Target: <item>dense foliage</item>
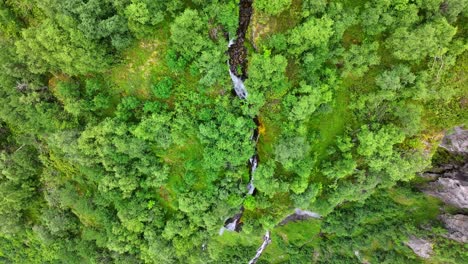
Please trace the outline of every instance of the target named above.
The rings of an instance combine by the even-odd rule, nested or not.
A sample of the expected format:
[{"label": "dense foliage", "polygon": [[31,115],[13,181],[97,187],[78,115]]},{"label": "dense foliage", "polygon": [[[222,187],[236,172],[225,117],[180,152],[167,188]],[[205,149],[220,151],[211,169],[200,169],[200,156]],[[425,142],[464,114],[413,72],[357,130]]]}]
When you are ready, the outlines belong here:
[{"label": "dense foliage", "polygon": [[[443,130],[467,122],[466,99],[468,92],[467,0],[378,0],[360,1],[292,0],[254,0],[254,13],[247,37],[248,59],[247,98],[242,100],[234,96],[226,62],[229,36],[235,36],[238,22],[239,1],[227,0],[156,1],[146,0],[0,0],[0,261],[7,263],[245,263],[254,256],[265,230],[272,230],[272,242],[258,263],[418,263],[423,262],[403,243],[412,235],[430,237],[437,241],[434,263],[467,263],[466,246],[446,239],[437,219],[440,204],[413,189],[415,175],[429,166],[437,136]],[[295,207],[320,213],[322,219],[278,225]],[[244,209],[241,232],[218,233],[226,219],[239,212],[241,205]],[[254,175],[255,195],[246,197],[250,169],[247,164],[257,149],[260,163]],[[250,139],[256,126],[260,135],[258,145]]]}]

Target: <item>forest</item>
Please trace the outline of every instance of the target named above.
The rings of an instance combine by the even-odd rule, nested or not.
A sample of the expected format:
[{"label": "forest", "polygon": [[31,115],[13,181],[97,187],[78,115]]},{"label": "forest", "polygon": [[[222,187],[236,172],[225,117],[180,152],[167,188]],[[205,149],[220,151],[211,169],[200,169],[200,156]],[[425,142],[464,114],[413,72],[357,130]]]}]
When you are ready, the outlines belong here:
[{"label": "forest", "polygon": [[0,263],[125,263],[182,263],[186,264],[225,263],[271,264],[276,263],[402,263],[459,264],[468,262],[468,0],[6,0],[0,0]]}]

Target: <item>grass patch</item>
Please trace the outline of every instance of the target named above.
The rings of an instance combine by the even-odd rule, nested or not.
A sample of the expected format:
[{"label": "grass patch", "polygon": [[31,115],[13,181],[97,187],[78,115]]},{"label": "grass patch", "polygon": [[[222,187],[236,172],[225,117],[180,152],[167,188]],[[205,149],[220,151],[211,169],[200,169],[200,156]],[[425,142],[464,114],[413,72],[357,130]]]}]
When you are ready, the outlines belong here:
[{"label": "grass patch", "polygon": [[123,52],[123,58],[122,62],[114,67],[110,71],[110,77],[115,86],[116,92],[125,96],[130,95],[135,96],[141,99],[148,99],[151,95],[151,88],[154,75],[161,76],[168,76],[168,70],[165,64],[165,56],[168,49],[170,37],[170,32],[169,23],[163,23],[154,35],[156,37],[140,40],[132,45]]},{"label": "grass patch", "polygon": [[225,231],[221,236],[217,234],[213,236],[208,248],[219,262],[215,263],[225,263],[225,258],[224,254],[232,253],[239,256],[243,260],[238,263],[247,263],[250,258],[254,256],[256,251],[263,241],[263,237],[264,233],[262,230],[255,230],[259,232],[256,232],[248,234],[243,232],[236,233],[238,232]]},{"label": "grass patch", "polygon": [[166,44],[157,40],[143,40],[143,41],[136,43],[125,52],[124,53],[125,58],[123,63],[113,68],[110,75],[112,80],[116,85],[116,92],[123,95],[130,95],[135,96],[141,99],[148,99],[151,95],[152,78],[150,77],[156,72],[160,72],[164,71],[161,61],[163,60],[166,47]]},{"label": "grass patch", "polygon": [[404,206],[408,208],[412,213],[411,220],[417,223],[423,223],[431,219],[435,219],[439,214],[439,208],[441,204],[440,200],[436,198],[429,196],[425,195],[421,195],[416,197],[411,193],[405,189],[400,188],[396,189],[392,189],[388,191],[390,198],[396,203]]},{"label": "grass patch", "polygon": [[282,130],[281,127],[281,122],[272,118],[270,118],[269,114],[265,113],[266,117],[261,114],[259,116],[260,125],[259,129],[260,135],[259,142],[257,146],[259,155],[263,163],[268,159],[274,158],[274,149],[278,140]]},{"label": "grass patch", "polygon": [[291,222],[285,225],[276,228],[271,232],[272,242],[266,249],[261,258],[268,261],[268,263],[289,263],[290,256],[287,249],[291,247],[296,248],[309,247],[313,247],[317,246],[320,239],[319,237],[321,222],[315,219],[311,219],[305,221]]},{"label": "grass patch", "polygon": [[352,114],[349,110],[348,107],[350,99],[349,96],[349,91],[346,86],[342,86],[336,90],[334,102],[332,111],[317,116],[313,116],[310,121],[309,126],[312,131],[319,131],[319,136],[318,140],[313,141],[311,148],[312,148],[312,152],[316,153],[317,160],[318,164],[327,157],[327,150],[331,145],[335,144],[336,137],[343,134],[347,125],[352,125]]},{"label": "grass patch", "polygon": [[[197,138],[187,138],[185,143],[169,148],[168,152],[162,155],[162,158],[166,164],[171,164],[171,170],[170,175],[167,186],[169,190],[176,190],[177,186],[181,186],[185,185],[184,178],[187,177],[187,173],[195,173],[197,180],[195,186],[199,189],[204,187],[206,181],[204,181],[202,176],[203,172],[202,168],[195,166],[196,164],[200,164],[204,161],[202,160],[203,154],[203,147]],[[197,167],[198,170],[193,171],[188,168]]]},{"label": "grass patch", "polygon": [[299,221],[295,222],[291,222],[283,226],[277,228],[272,232],[282,239],[285,243],[290,244],[301,247],[306,244],[316,245],[319,240],[318,235],[320,232],[321,225],[321,221],[316,219],[311,219],[309,220]]},{"label": "grass patch", "polygon": [[254,12],[248,34],[251,38],[251,42],[255,45],[253,46],[261,49],[261,45],[263,41],[272,35],[278,33],[283,33],[294,27],[301,21],[302,17],[302,0],[293,0],[290,7],[281,13],[275,16],[270,15],[257,10]]},{"label": "grass patch", "polygon": [[[260,246],[263,241],[263,232],[258,232],[258,234],[247,234],[243,232],[235,232],[225,231],[222,236],[215,236],[215,240],[221,244],[221,245],[230,246],[236,246],[240,245],[245,246],[253,246],[255,247]],[[254,252],[253,255],[255,254]]]}]

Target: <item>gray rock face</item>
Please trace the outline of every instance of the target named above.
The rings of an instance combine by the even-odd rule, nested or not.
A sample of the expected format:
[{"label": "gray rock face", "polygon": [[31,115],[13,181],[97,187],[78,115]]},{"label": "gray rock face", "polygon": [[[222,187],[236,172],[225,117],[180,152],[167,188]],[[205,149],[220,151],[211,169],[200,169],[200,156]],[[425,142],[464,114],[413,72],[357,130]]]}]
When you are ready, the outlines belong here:
[{"label": "gray rock face", "polygon": [[468,130],[466,130],[461,127],[455,127],[454,132],[450,134],[445,135],[440,145],[439,146],[446,149],[451,152],[460,153],[468,153]]},{"label": "gray rock face", "polygon": [[440,216],[441,221],[444,223],[445,227],[448,231],[447,238],[457,241],[461,243],[468,243],[468,216],[460,214],[454,215],[445,214]]},{"label": "gray rock face", "polygon": [[430,242],[426,240],[419,238],[413,237],[413,235],[407,243],[406,241],[406,245],[412,249],[415,254],[423,258],[428,258],[432,255],[433,251],[433,244]]},{"label": "gray rock face", "polygon": [[[439,198],[446,203],[462,209],[468,209],[468,130],[465,130],[460,127],[456,127],[454,132],[445,135],[439,146],[447,150],[449,154],[443,161],[421,175],[427,179],[432,180],[423,190],[425,193]],[[445,236],[450,239],[463,243],[468,243],[468,216],[461,214],[454,215],[444,214],[439,216],[440,221],[441,220],[448,232]],[[432,252],[432,245],[427,241],[413,237],[407,244],[418,255],[424,258],[428,258]]]},{"label": "gray rock face", "polygon": [[443,148],[449,151],[452,156],[453,154],[452,161],[447,164],[440,164],[425,173],[422,174],[423,177],[433,180],[424,191],[426,193],[439,198],[448,204],[464,209],[468,208],[468,130],[465,130],[460,127],[456,127],[453,133],[445,135],[440,145]]},{"label": "gray rock face", "polygon": [[426,189],[425,192],[430,195],[437,197],[444,201],[445,203],[450,204],[459,208],[464,208],[462,209],[468,208],[468,182],[463,180],[448,178],[441,177],[437,181],[429,183],[429,188]]},{"label": "gray rock face", "polygon": [[293,214],[291,214],[284,218],[279,224],[280,226],[288,223],[291,222],[299,221],[311,219],[312,218],[319,219],[322,217],[317,213],[313,212],[300,209],[301,208],[296,208]]}]

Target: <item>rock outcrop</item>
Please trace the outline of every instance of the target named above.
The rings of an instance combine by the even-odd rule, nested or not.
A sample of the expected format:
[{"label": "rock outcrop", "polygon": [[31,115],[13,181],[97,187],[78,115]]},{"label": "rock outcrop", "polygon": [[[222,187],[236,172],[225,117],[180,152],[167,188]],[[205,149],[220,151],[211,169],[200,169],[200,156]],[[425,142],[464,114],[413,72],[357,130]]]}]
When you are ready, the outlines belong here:
[{"label": "rock outcrop", "polygon": [[428,188],[425,189],[425,193],[439,198],[445,202],[445,203],[450,204],[456,207],[464,209],[468,208],[468,181],[463,181],[463,180],[441,177],[436,181],[430,183]]},{"label": "rock outcrop", "polygon": [[[453,132],[445,135],[438,147],[446,150],[438,150],[439,157],[433,167],[420,175],[423,177],[432,181],[422,190],[427,194],[440,198],[445,203],[461,209],[468,209],[468,130],[465,130],[461,127],[456,127]],[[450,214],[442,214],[439,218],[447,230],[447,238],[463,243],[468,243],[468,216],[461,214],[452,215]],[[423,258],[429,258],[433,251],[431,242],[420,238],[410,237],[410,239],[406,244],[419,256]]]},{"label": "rock outcrop", "polygon": [[468,243],[468,216],[460,214],[454,215],[445,214],[440,216],[440,219],[444,224],[448,232],[447,237],[458,242],[463,243]]},{"label": "rock outcrop", "polygon": [[465,209],[468,208],[468,130],[465,130],[460,127],[456,127],[454,132],[449,134],[445,135],[441,142],[440,146],[448,151],[449,159],[444,161],[444,164],[438,164],[425,173],[422,174],[423,177],[433,180],[424,191],[426,193],[439,198],[445,202],[459,208]]},{"label": "rock outcrop", "polygon": [[418,238],[412,236],[408,242],[406,242],[406,245],[410,247],[414,252],[417,255],[423,258],[428,258],[432,255],[433,251],[433,244],[430,242],[424,239]]},{"label": "rock outcrop", "polygon": [[466,130],[461,127],[455,127],[454,132],[446,135],[445,136],[439,146],[449,151],[449,152],[458,153],[464,153],[464,154],[468,153],[468,130]]}]

